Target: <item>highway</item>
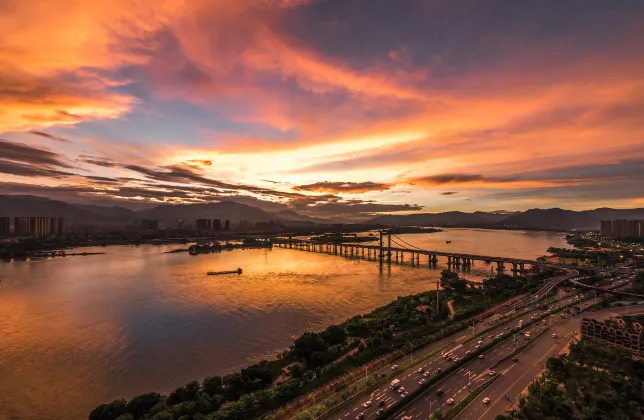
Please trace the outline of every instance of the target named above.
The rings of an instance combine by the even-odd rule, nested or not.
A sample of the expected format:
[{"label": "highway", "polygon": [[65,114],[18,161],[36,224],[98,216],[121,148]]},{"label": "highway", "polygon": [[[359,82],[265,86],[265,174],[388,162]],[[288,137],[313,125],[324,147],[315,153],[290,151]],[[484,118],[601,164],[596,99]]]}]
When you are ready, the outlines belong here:
[{"label": "highway", "polygon": [[[519,356],[520,361],[512,366],[499,368],[507,369],[504,375],[500,376],[497,380],[459,414],[455,417],[460,420],[493,420],[498,414],[503,414],[512,406],[519,396],[543,369],[548,358],[560,353],[572,340],[574,331],[579,331],[581,317],[576,317],[564,321],[553,327],[551,332],[540,337]],[[584,313],[583,317],[592,318],[602,321],[612,316],[644,310],[644,306],[634,306],[630,307],[619,307],[601,311]],[[487,397],[491,400],[488,404],[483,404],[482,400]],[[552,338],[551,333],[556,333],[558,338]]]},{"label": "highway", "polygon": [[[402,394],[390,389],[390,381],[386,382],[359,401],[355,401],[331,417],[335,419],[346,419],[359,418],[361,412],[364,419],[377,418],[376,412],[381,408],[385,409],[391,406],[401,399]],[[395,378],[400,380],[400,385],[408,392],[415,390],[420,386],[418,381],[429,378],[424,376],[424,371],[434,375],[437,369],[444,369],[456,362],[445,359],[440,352],[389,378],[391,381]],[[462,332],[455,334],[453,338],[445,338],[441,343],[428,346],[412,355],[413,359],[423,354],[427,354],[450,343],[454,343],[444,351],[460,358],[473,351],[479,346],[479,336],[474,340],[472,332]],[[469,370],[471,375],[484,373],[493,362],[502,358],[514,345],[511,338],[505,347],[496,347],[490,350],[485,359],[472,361]],[[508,330],[517,326],[518,318],[500,324],[492,330],[485,333],[481,340],[484,345],[500,334],[506,334]],[[537,294],[538,298],[543,296],[557,284],[572,275],[568,274],[548,281]],[[392,366],[387,366],[376,373],[392,374]],[[526,325],[534,313],[543,313],[543,311],[536,311],[532,314],[527,314],[523,318]],[[480,332],[485,329],[487,324],[485,322],[476,326]],[[553,305],[558,306],[570,303],[568,298]],[[534,301],[528,297],[521,300],[523,305]],[[410,360],[405,358],[395,362],[401,364],[406,363]],[[524,338],[517,335],[517,345],[523,342]],[[362,404],[371,400],[371,405],[366,409]],[[535,333],[545,326],[535,326]],[[423,369],[422,373],[418,372],[419,367]],[[445,396],[443,400],[447,400],[450,396]],[[532,331],[532,327],[528,328]]]},{"label": "highway", "polygon": [[[522,363],[520,359],[516,363],[511,360],[498,364],[514,352],[517,347],[533,339],[527,339],[524,334],[529,332],[532,338],[549,328],[541,322],[522,329],[520,333],[514,335],[485,352],[483,359],[477,358],[467,363],[451,375],[434,385],[393,417],[397,419],[408,417],[422,419],[430,418],[431,414],[440,408],[445,413],[469,395],[468,385],[473,389],[479,386],[491,377],[494,373],[505,374],[513,369],[521,370],[515,366]],[[568,304],[571,299],[565,299],[552,305],[551,309]],[[466,350],[466,346],[454,352],[462,356]],[[527,315],[522,318],[526,324],[532,315]],[[541,310],[532,314],[543,315],[545,311]],[[439,389],[443,391],[442,395],[436,394]],[[513,320],[512,324],[516,325],[519,320]],[[558,313],[552,317],[559,317]],[[390,395],[394,391],[389,391]],[[450,398],[453,402],[449,403]]]},{"label": "highway", "polygon": [[[539,337],[517,357],[518,361],[507,360],[499,364],[498,362],[509,355],[515,349],[515,343],[509,338],[485,353],[486,358],[472,360],[457,371],[433,386],[396,414],[393,418],[398,419],[408,418],[415,419],[426,419],[439,408],[445,413],[468,396],[468,382],[473,390],[490,378],[490,369],[502,375],[472,403],[467,407],[466,411],[471,410],[474,414],[463,413],[457,417],[469,415],[472,420],[476,414],[488,409],[497,413],[489,418],[493,419],[495,415],[503,413],[508,402],[503,396],[507,394],[510,399],[516,398],[523,389],[531,382],[541,369],[540,360],[545,361],[557,349],[552,347],[560,340],[560,349],[565,346],[560,337],[572,334],[573,329],[579,329],[579,318],[575,318],[571,321],[565,320],[562,327],[557,326],[562,319],[561,314],[555,314],[549,318],[556,329],[557,338],[553,338],[550,331]],[[567,297],[549,306],[552,311],[559,307],[572,303],[577,299]],[[585,294],[587,300],[578,305],[583,309],[595,303],[595,299],[588,299],[591,295]],[[547,329],[548,325],[534,324],[533,336]],[[525,342],[525,338],[517,333],[517,346]],[[481,402],[486,396],[492,400],[489,407]],[[614,285],[621,285],[622,279],[613,280]],[[491,410],[493,406],[502,407],[501,411]],[[532,332],[532,326],[520,332]],[[522,317],[527,324],[530,315]],[[444,392],[440,396],[435,392],[440,389]],[[449,398],[453,399],[453,404],[448,404]],[[512,391],[516,391],[515,395],[511,396]],[[539,311],[540,316],[545,312]]]}]

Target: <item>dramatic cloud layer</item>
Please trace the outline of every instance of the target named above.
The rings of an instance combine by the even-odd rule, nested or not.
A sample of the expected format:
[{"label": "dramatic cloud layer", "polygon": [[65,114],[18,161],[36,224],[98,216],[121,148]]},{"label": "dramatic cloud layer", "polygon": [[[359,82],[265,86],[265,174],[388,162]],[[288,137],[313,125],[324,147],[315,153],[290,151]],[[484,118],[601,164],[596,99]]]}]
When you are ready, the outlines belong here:
[{"label": "dramatic cloud layer", "polygon": [[294,210],[313,215],[358,217],[385,212],[516,209],[550,206],[577,208],[641,205],[644,189],[642,165],[644,158],[644,6],[640,0],[519,2],[511,0],[474,1],[284,0],[162,0],[151,2],[123,0],[61,3],[56,1],[5,0],[0,19],[3,30],[0,52],[0,171],[3,176],[0,192],[37,191],[44,195],[131,205],[155,202],[196,202],[231,199],[274,210]]}]

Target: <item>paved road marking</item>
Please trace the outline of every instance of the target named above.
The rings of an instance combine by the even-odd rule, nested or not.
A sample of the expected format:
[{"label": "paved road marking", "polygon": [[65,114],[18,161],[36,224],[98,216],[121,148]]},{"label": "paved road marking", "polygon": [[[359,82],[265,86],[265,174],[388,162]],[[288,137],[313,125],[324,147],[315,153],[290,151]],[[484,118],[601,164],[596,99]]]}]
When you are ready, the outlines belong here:
[{"label": "paved road marking", "polygon": [[[531,368],[535,366],[540,363],[545,357],[549,357],[549,355],[553,348],[557,347],[557,343],[548,350],[547,354],[546,354],[535,362],[531,367]],[[528,370],[527,368],[522,375],[507,388],[506,389],[502,394],[506,395],[508,390],[511,388],[520,380],[527,374]],[[478,419],[479,420],[492,408],[494,404],[500,400],[501,400],[501,398],[497,398],[490,406]]]}]

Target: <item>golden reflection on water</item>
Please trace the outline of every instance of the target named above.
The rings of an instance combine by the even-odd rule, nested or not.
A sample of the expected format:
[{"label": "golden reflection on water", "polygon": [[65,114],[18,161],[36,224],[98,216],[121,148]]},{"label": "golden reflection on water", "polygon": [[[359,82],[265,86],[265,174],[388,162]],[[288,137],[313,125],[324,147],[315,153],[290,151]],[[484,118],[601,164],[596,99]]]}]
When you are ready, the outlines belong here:
[{"label": "golden reflection on water", "polygon": [[[238,251],[192,256],[184,253],[166,254],[173,246],[121,246],[95,249],[108,254],[0,264],[0,420],[86,419],[89,410],[100,403],[153,390],[166,392],[190,380],[231,371],[282,350],[305,330],[318,330],[357,314],[366,312],[399,296],[434,288],[441,268],[430,270],[421,259],[422,267],[394,266],[381,272],[375,262],[283,249]],[[487,232],[450,231],[431,235],[404,235],[406,241],[434,249],[444,245],[446,237],[461,238],[461,247],[480,247],[506,255],[510,245],[519,257],[541,255],[547,246],[562,246],[557,235],[512,232],[496,234]],[[206,271],[230,270],[243,267],[243,275],[207,276]],[[485,274],[489,268],[481,265],[474,273]]]}]

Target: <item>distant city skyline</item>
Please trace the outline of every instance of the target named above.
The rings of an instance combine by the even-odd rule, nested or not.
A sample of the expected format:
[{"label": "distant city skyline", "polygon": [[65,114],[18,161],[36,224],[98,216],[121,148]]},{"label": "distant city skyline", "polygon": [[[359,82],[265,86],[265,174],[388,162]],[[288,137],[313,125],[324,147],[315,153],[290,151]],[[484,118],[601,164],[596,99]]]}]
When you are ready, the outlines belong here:
[{"label": "distant city skyline", "polygon": [[289,210],[316,217],[360,217],[388,213],[520,210],[557,207],[575,210],[644,207],[644,5],[641,1],[467,1],[267,0],[130,2],[126,1],[65,3],[10,0],[2,16],[3,38],[0,44],[0,74],[0,194],[29,194],[67,201],[140,208],[142,204],[185,203],[231,200],[272,211]]}]

